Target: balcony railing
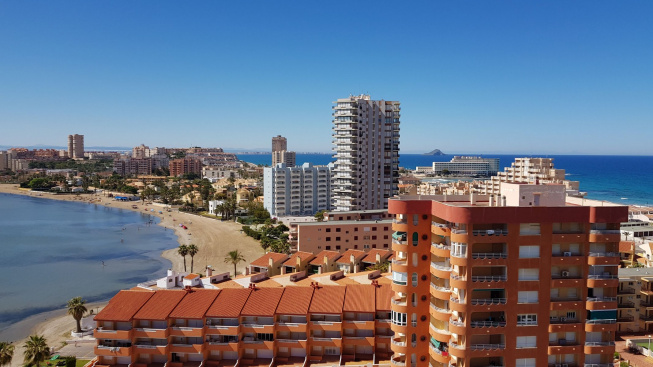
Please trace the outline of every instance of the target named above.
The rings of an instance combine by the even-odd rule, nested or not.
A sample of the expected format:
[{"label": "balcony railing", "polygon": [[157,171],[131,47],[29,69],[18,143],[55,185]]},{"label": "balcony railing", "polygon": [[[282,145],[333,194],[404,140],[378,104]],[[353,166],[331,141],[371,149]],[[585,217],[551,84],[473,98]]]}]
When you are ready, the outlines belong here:
[{"label": "balcony railing", "polygon": [[472,282],[493,282],[506,281],[507,277],[503,275],[498,275],[496,276],[472,276]]},{"label": "balcony railing", "polygon": [[506,304],[507,300],[506,298],[491,298],[487,299],[472,299],[471,302],[472,305],[493,305]]},{"label": "balcony railing", "polygon": [[617,301],[617,297],[587,297],[586,301],[589,302],[612,302]]},{"label": "balcony railing", "polygon": [[590,234],[600,234],[604,235],[615,234],[621,234],[621,231],[619,230],[611,230],[604,229],[600,230],[590,230]]},{"label": "balcony railing", "polygon": [[455,228],[451,229],[451,232],[455,234],[466,234],[468,233],[466,229],[460,229]]},{"label": "balcony railing", "polygon": [[451,246],[444,245],[439,243],[432,243],[432,247],[433,246],[439,249],[447,250],[451,250]]},{"label": "balcony railing", "polygon": [[616,323],[616,319],[595,319],[593,320],[586,320],[586,323],[589,324],[612,324]]},{"label": "balcony railing", "polygon": [[618,275],[606,274],[603,274],[599,275],[588,275],[588,279],[618,279]]},{"label": "balcony railing", "polygon": [[603,342],[585,342],[585,346],[614,346],[616,342],[612,341],[605,341]]},{"label": "balcony railing", "polygon": [[432,283],[431,282],[431,287],[439,291],[444,292],[451,292],[451,288],[449,287],[443,287],[435,285]]},{"label": "balcony railing", "polygon": [[473,230],[472,233],[475,236],[504,236],[508,235],[508,230],[506,229],[498,229],[494,230]]},{"label": "balcony railing", "polygon": [[450,319],[449,321],[450,323],[459,327],[464,327],[465,325],[464,323],[458,320]]},{"label": "balcony railing", "polygon": [[437,311],[441,313],[450,313],[453,311],[439,307],[432,304],[431,305],[430,307]]},{"label": "balcony railing", "polygon": [[500,327],[504,327],[506,326],[506,322],[502,321],[471,321],[469,325],[473,328],[483,328]]},{"label": "balcony railing", "polygon": [[635,289],[629,288],[626,288],[622,289],[618,289],[618,294],[635,294]]},{"label": "balcony railing", "polygon": [[505,349],[505,344],[473,344],[470,346],[470,350],[490,350]]},{"label": "balcony railing", "polygon": [[472,253],[472,259],[503,259],[507,258],[507,254],[505,253]]},{"label": "balcony railing", "polygon": [[620,255],[619,253],[611,252],[591,252],[587,255],[590,257],[619,257]]},{"label": "balcony railing", "polygon": [[444,271],[450,271],[452,270],[452,266],[450,265],[446,265],[443,263],[441,263],[431,262],[431,266],[435,268],[436,269]]}]

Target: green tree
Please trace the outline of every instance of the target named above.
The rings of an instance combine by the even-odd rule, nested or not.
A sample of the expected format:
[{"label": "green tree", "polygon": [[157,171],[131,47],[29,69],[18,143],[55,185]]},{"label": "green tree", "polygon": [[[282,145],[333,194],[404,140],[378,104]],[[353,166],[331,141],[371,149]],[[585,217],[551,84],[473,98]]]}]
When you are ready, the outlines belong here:
[{"label": "green tree", "polygon": [[191,258],[191,274],[193,271],[194,261],[194,257],[199,251],[199,250],[196,245],[192,244],[191,244],[187,246],[188,254]]},{"label": "green tree", "polygon": [[245,260],[244,256],[237,250],[233,250],[228,253],[224,260],[225,263],[229,263],[233,264],[234,268],[234,277],[236,276],[237,272],[237,264],[241,262],[244,262]]},{"label": "green tree", "polygon": [[189,251],[188,246],[184,245],[180,245],[178,249],[178,254],[183,257],[184,261],[184,272],[186,272],[186,255],[188,255]]},{"label": "green tree", "polygon": [[378,270],[382,273],[384,273],[388,272],[389,266],[389,262],[387,261],[383,261],[383,262],[372,265],[366,268],[368,269],[365,269],[369,271],[374,270]]},{"label": "green tree", "polygon": [[14,345],[8,342],[0,342],[0,366],[3,366],[7,364],[10,364],[13,358],[14,350]]},{"label": "green tree", "polygon": [[85,305],[86,301],[81,298],[83,297],[75,297],[68,301],[67,306],[69,316],[70,315],[75,319],[76,323],[76,333],[82,333],[81,324],[81,320],[86,312],[88,311]]},{"label": "green tree", "polygon": [[326,211],[324,210],[316,212],[314,216],[318,222],[322,222],[324,219],[324,215]]},{"label": "green tree", "polygon": [[28,339],[24,345],[24,367],[38,367],[50,354],[50,349],[45,338],[43,336],[35,335],[30,335]]},{"label": "green tree", "polygon": [[81,179],[82,179],[82,187],[85,193],[86,192],[87,192],[91,182],[91,178],[87,175],[83,175]]}]

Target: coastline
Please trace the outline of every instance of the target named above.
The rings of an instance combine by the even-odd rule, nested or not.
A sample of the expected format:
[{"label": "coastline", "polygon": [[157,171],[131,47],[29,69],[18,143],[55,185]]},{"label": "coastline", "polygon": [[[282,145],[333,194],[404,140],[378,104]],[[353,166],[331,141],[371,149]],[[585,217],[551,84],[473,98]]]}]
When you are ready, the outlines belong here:
[{"label": "coastline", "polygon": [[[206,265],[211,265],[215,274],[233,271],[233,265],[224,263],[224,258],[228,252],[237,249],[244,255],[246,262],[239,265],[241,270],[248,263],[261,256],[264,252],[259,243],[241,232],[241,225],[234,222],[226,222],[174,210],[168,213],[164,207],[154,204],[144,204],[140,201],[122,202],[97,194],[61,195],[34,192],[22,189],[16,184],[0,184],[0,193],[27,196],[37,198],[107,206],[119,209],[151,214],[159,218],[158,225],[174,231],[179,244],[194,244],[200,249],[194,260],[194,272],[204,273]],[[3,331],[3,334],[20,335],[30,335],[36,332],[46,337],[49,346],[59,349],[62,342],[72,339],[69,332],[74,328],[74,320],[62,309],[36,314],[13,324]],[[177,255],[177,247],[162,251],[161,256],[171,262],[171,268],[176,271],[184,271],[184,259]],[[11,366],[22,366],[22,345],[27,337],[14,341],[16,348]],[[93,309],[104,307],[109,301],[91,303]],[[186,257],[187,269],[190,272],[191,258]],[[181,228],[178,224],[184,224],[188,229]]]}]

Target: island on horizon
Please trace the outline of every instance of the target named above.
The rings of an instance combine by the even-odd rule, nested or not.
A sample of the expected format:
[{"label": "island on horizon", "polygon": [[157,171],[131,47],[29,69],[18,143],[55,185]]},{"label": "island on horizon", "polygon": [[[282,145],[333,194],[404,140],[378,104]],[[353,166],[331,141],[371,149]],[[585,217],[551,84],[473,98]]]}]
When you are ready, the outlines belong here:
[{"label": "island on horizon", "polygon": [[448,155],[442,152],[442,151],[438,149],[435,149],[430,152],[426,153],[423,153],[423,155],[440,156],[441,156]]}]

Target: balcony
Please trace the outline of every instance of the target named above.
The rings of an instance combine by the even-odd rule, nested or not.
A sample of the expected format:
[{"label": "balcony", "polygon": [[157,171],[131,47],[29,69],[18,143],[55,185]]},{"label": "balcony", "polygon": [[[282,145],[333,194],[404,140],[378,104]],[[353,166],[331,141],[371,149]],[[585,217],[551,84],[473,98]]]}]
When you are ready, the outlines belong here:
[{"label": "balcony", "polygon": [[581,352],[581,347],[578,341],[561,339],[555,343],[550,343],[548,347],[548,355],[559,354],[572,354]]},{"label": "balcony", "polygon": [[609,353],[611,354],[615,352],[615,345],[614,341],[607,341],[603,342],[586,342],[584,348],[584,354],[600,354]]},{"label": "balcony", "polygon": [[169,347],[170,352],[175,353],[202,353],[203,351],[203,344],[171,344]]},{"label": "balcony", "polygon": [[342,329],[342,324],[341,322],[331,321],[310,321],[310,328],[313,330],[334,331],[341,331]]},{"label": "balcony", "polygon": [[439,257],[450,257],[450,253],[451,247],[443,244],[436,243],[432,243],[431,249],[431,253]]},{"label": "balcony", "polygon": [[237,335],[239,332],[239,326],[216,325],[209,325],[205,326],[205,334],[218,335]]},{"label": "balcony", "polygon": [[132,350],[134,354],[141,354],[162,355],[167,355],[167,345],[150,345],[140,344],[136,344],[132,346]]},{"label": "balcony", "polygon": [[449,265],[443,262],[431,262],[431,273],[436,276],[440,278],[448,278],[452,269],[451,265]]},{"label": "balcony", "polygon": [[273,333],[274,328],[274,324],[268,324],[248,323],[242,323],[241,326],[242,326],[241,330],[242,332],[261,333]]},{"label": "balcony", "polygon": [[600,320],[586,320],[585,327],[585,332],[613,332],[617,330],[617,323],[616,325],[617,319],[602,319],[604,320],[598,319]]},{"label": "balcony", "polygon": [[505,327],[507,322],[503,321],[471,321],[469,325],[473,328],[494,328]]},{"label": "balcony", "polygon": [[482,283],[491,282],[503,282],[507,280],[507,277],[504,275],[494,275],[492,276],[472,276],[471,278],[472,282],[478,282]]},{"label": "balcony", "polygon": [[620,254],[612,252],[590,252],[588,255],[588,261],[587,259],[589,265],[619,265],[620,259]]},{"label": "balcony", "polygon": [[115,356],[119,357],[126,356],[130,356],[132,348],[131,346],[126,346],[122,347],[116,346],[104,345],[100,344],[95,346],[94,349],[95,355],[100,356]]},{"label": "balcony", "polygon": [[431,316],[438,320],[444,321],[448,321],[451,317],[451,315],[452,311],[447,309],[441,308],[432,304],[430,306],[430,311]]},{"label": "balcony", "polygon": [[600,275],[596,274],[594,275],[588,275],[587,286],[591,288],[601,288],[605,287],[607,288],[614,287],[618,287],[619,282],[618,275],[606,274]]},{"label": "balcony", "polygon": [[482,260],[491,259],[506,259],[507,257],[507,253],[472,253],[472,259],[484,259]]},{"label": "balcony", "polygon": [[277,325],[276,330],[278,331],[299,332],[306,332],[307,328],[307,323],[296,323],[282,322],[278,322]]},{"label": "balcony", "polygon": [[123,340],[131,340],[132,336],[132,330],[109,330],[102,327],[99,327],[94,330],[94,337],[97,339],[102,339]]},{"label": "balcony", "polygon": [[450,298],[451,292],[451,288],[449,287],[445,287],[437,286],[432,283],[431,283],[430,287],[431,295],[436,298],[444,300]]},{"label": "balcony", "polygon": [[471,305],[480,305],[484,306],[489,305],[502,305],[506,304],[507,300],[506,298],[489,298],[487,299],[472,299],[470,302]]}]

